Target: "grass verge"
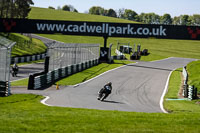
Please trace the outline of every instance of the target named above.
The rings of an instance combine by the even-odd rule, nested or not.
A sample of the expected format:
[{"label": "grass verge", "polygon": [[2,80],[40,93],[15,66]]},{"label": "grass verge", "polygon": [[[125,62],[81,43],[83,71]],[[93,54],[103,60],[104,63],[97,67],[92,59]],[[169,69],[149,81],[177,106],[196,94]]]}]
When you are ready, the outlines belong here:
[{"label": "grass verge", "polygon": [[[200,100],[195,100],[191,101],[187,100],[180,100],[182,101],[176,100],[165,100],[164,105],[167,111],[168,110],[169,112],[185,114],[186,115],[188,113],[193,113],[198,115],[198,118],[200,115],[200,104],[197,103],[200,101]],[[165,99],[178,99],[178,93],[180,89],[181,83],[181,78],[182,68],[175,70],[172,74],[170,78],[169,86],[168,91],[168,92],[165,97]]]},{"label": "grass verge", "polygon": [[189,74],[188,80],[188,84],[193,85],[198,89],[199,92],[200,90],[200,60],[196,61],[194,61],[188,64],[186,68],[187,68],[188,76]]},{"label": "grass verge", "polygon": [[23,79],[11,82],[11,87],[16,86],[25,86],[23,87],[27,86],[28,88],[28,79],[30,78],[26,78],[24,79]]}]

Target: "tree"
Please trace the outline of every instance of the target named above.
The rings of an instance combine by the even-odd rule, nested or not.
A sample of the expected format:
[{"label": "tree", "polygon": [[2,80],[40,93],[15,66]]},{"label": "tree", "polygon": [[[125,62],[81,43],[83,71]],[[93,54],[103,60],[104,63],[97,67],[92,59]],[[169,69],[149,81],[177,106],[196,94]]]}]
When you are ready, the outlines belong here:
[{"label": "tree", "polygon": [[32,0],[1,0],[0,3],[0,15],[1,15],[0,17],[3,18],[27,18],[28,15],[30,11],[31,10],[30,5],[33,5],[34,4]]},{"label": "tree", "polygon": [[52,9],[56,9],[54,7],[50,6],[47,8]]},{"label": "tree", "polygon": [[194,15],[190,17],[191,21],[191,25],[200,26],[200,14],[194,14]]},{"label": "tree", "polygon": [[169,25],[172,24],[172,19],[170,14],[164,14],[161,18],[161,24]]},{"label": "tree", "polygon": [[94,6],[89,9],[89,14],[98,15],[100,15],[105,16],[106,14],[105,10],[104,9],[104,8],[98,6]]},{"label": "tree", "polygon": [[117,17],[117,16],[116,12],[112,9],[109,9],[107,12],[106,16],[113,17]]},{"label": "tree", "polygon": [[181,15],[180,18],[180,24],[183,25],[188,25],[189,23],[189,16],[187,15]]},{"label": "tree", "polygon": [[70,5],[67,6],[70,8],[70,12],[77,12],[79,11],[75,9],[74,6]]},{"label": "tree", "polygon": [[154,13],[147,13],[145,16],[145,20],[146,18],[145,22],[148,24],[160,24],[160,16]]},{"label": "tree", "polygon": [[58,5],[57,10],[61,10],[63,9],[59,6]]},{"label": "tree", "polygon": [[160,24],[160,16],[154,13],[140,13],[142,14],[138,15],[138,21],[141,22],[148,24]]},{"label": "tree", "polygon": [[120,8],[117,12],[117,17],[120,18],[124,18],[125,9],[123,7],[121,10]]},{"label": "tree", "polygon": [[179,17],[175,16],[173,19],[173,20],[172,24],[175,25],[180,25],[181,24],[180,21],[180,17],[178,16]]},{"label": "tree", "polygon": [[70,11],[70,7],[68,5],[64,5],[62,8],[62,10],[66,11]]},{"label": "tree", "polygon": [[31,10],[30,5],[33,5],[34,4],[32,0],[15,0],[15,4],[14,2],[15,6],[13,7],[16,7],[16,12],[15,16],[17,16],[19,18],[25,18],[29,15],[28,14]]},{"label": "tree", "polygon": [[125,9],[124,15],[122,16],[126,19],[131,20],[137,20],[137,16],[138,14],[136,12],[129,9]]}]

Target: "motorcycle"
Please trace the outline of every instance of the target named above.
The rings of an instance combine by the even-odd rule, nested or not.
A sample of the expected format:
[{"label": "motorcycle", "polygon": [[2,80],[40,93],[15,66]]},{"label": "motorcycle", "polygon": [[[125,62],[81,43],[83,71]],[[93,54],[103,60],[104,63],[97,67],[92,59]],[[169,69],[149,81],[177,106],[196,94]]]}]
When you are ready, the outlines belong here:
[{"label": "motorcycle", "polygon": [[11,73],[13,77],[17,77],[18,71],[18,67],[16,68],[12,68]]},{"label": "motorcycle", "polygon": [[99,93],[98,98],[97,99],[101,101],[105,101],[103,100],[107,98],[109,94],[105,93]]},{"label": "motorcycle", "polygon": [[106,87],[102,88],[98,93],[98,95],[97,99],[101,101],[105,101],[103,100],[106,99],[109,95],[111,92],[111,88],[109,87]]}]

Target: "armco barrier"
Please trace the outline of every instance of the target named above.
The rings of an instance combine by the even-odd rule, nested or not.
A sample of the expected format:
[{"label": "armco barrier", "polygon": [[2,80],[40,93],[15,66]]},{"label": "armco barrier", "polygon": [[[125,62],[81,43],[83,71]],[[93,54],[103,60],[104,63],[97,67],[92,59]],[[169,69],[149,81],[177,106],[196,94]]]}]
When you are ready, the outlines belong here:
[{"label": "armco barrier", "polygon": [[57,81],[70,75],[86,69],[99,64],[99,59],[94,59],[96,60],[92,60],[77,64],[66,66],[68,67],[65,67],[51,71],[47,73],[42,72],[33,74],[29,76],[29,84],[28,89],[33,90],[39,89],[43,89],[48,87],[52,85]]},{"label": "armco barrier", "polygon": [[21,63],[33,61],[44,59],[46,55],[46,53],[44,53],[42,54],[29,56],[17,57],[12,57],[11,60],[11,64],[17,63]]},{"label": "armco barrier", "polygon": [[186,67],[183,67],[182,76],[183,74],[183,95],[184,97],[188,97],[188,84],[187,86],[188,75],[186,69]]},{"label": "armco barrier", "polygon": [[0,96],[8,96],[10,92],[9,92],[8,88],[10,87],[10,83],[7,81],[3,82],[5,81],[0,81]]},{"label": "armco barrier", "polygon": [[182,71],[183,79],[183,96],[189,99],[190,100],[196,99],[197,97],[197,88],[196,88],[193,86],[187,84],[188,79],[188,75],[187,72],[186,67],[183,67],[183,73]]}]

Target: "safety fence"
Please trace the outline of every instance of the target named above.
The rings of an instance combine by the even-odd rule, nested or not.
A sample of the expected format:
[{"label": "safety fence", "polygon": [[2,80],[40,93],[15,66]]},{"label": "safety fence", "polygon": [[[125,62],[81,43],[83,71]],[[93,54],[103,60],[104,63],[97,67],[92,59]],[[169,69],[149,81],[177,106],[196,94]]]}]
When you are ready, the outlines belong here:
[{"label": "safety fence", "polygon": [[52,85],[57,81],[61,79],[76,73],[82,71],[98,64],[99,64],[99,59],[92,59],[94,60],[89,60],[81,63],[70,65],[69,65],[66,67],[64,67],[50,71],[47,73],[42,72],[40,73],[36,73],[32,75],[30,75],[29,80],[29,82],[28,89],[32,90],[39,89],[43,89],[48,87]]},{"label": "safety fence", "polygon": [[188,85],[187,83],[188,79],[188,74],[186,68],[187,67],[183,67],[182,76],[183,74],[183,95],[184,97],[190,99],[188,100],[192,100],[198,98],[197,95],[197,88],[192,85]]},{"label": "safety fence", "polygon": [[99,44],[68,44],[56,41],[54,44],[48,47],[48,53],[47,51],[49,58],[50,56],[49,63],[49,70],[52,71],[56,69],[57,69],[71,65],[76,64],[78,64],[86,61],[95,59],[99,58]]},{"label": "safety fence", "polygon": [[41,54],[28,56],[16,57],[12,57],[11,60],[11,64],[18,63],[22,63],[27,62],[40,60],[45,58],[46,54],[46,52]]},{"label": "safety fence", "polygon": [[10,85],[9,87],[10,81],[10,68],[11,50],[12,48],[16,43],[1,36],[0,37],[0,96],[5,96],[10,95]]}]

